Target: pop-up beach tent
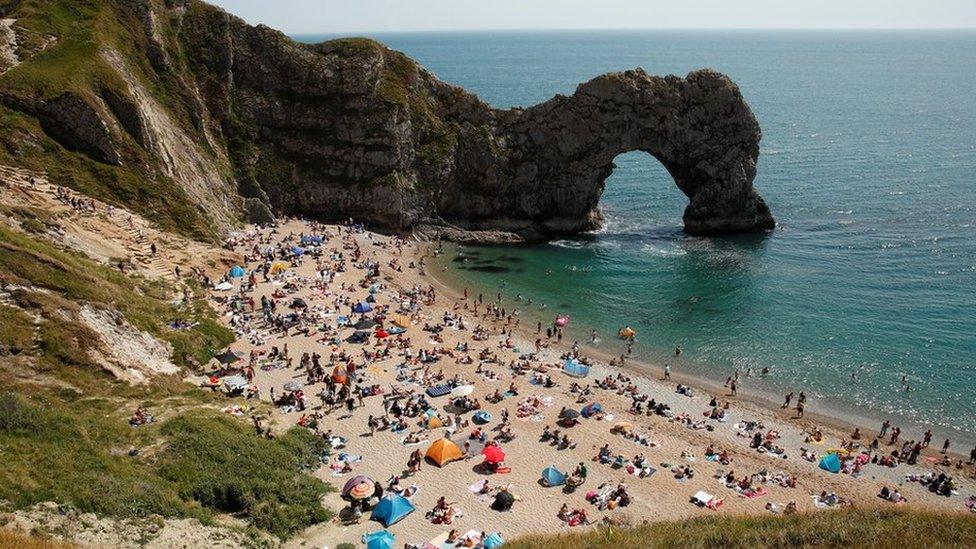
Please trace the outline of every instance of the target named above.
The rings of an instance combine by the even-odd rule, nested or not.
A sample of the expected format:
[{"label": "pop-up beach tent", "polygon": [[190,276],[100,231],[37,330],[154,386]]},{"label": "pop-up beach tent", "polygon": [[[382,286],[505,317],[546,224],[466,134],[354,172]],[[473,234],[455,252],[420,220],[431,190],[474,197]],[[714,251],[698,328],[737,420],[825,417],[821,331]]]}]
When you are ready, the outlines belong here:
[{"label": "pop-up beach tent", "polygon": [[371,305],[365,302],[359,302],[352,309],[354,313],[364,314],[372,311],[373,309]]},{"label": "pop-up beach tent", "polygon": [[500,548],[505,543],[499,532],[493,532],[486,537],[482,542],[484,549],[495,549]]},{"label": "pop-up beach tent", "polygon": [[362,539],[367,549],[392,549],[395,544],[395,538],[393,534],[386,530],[381,530],[363,534]]},{"label": "pop-up beach tent", "polygon": [[564,372],[568,375],[575,377],[582,378],[588,376],[591,367],[581,364],[578,360],[572,359],[567,359],[564,363]]},{"label": "pop-up beach tent", "polygon": [[543,470],[541,477],[545,484],[550,487],[559,486],[566,482],[567,476],[552,465],[550,465]]},{"label": "pop-up beach tent", "polygon": [[230,270],[228,274],[232,278],[239,278],[245,276],[246,272],[245,272],[244,268],[238,265],[234,265]]},{"label": "pop-up beach tent", "polygon": [[463,458],[463,454],[459,447],[453,442],[446,438],[441,438],[431,444],[426,453],[426,457],[430,458],[435,463],[440,467],[452,461]]},{"label": "pop-up beach tent", "polygon": [[841,469],[841,461],[837,454],[830,453],[824,456],[819,463],[819,467],[824,470],[834,473],[839,473]]},{"label": "pop-up beach tent", "polygon": [[390,494],[383,497],[373,510],[371,515],[371,519],[380,521],[386,528],[402,519],[414,511],[414,506],[409,500],[397,494]]}]

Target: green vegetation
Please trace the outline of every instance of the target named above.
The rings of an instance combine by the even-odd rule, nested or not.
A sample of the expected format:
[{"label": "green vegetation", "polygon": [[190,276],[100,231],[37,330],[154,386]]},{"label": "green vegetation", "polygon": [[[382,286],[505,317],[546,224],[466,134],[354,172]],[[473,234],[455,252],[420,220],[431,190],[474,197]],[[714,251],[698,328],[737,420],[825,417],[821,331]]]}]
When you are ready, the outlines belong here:
[{"label": "green vegetation", "polygon": [[15,547],[19,549],[67,549],[75,547],[73,544],[62,543],[37,537],[34,537],[4,528],[0,528],[0,547]]},{"label": "green vegetation", "polygon": [[[331,517],[320,501],[330,487],[307,473],[317,468],[325,442],[298,427],[272,440],[257,437],[246,423],[216,411],[223,397],[186,384],[177,376],[157,376],[149,384],[133,386],[112,379],[98,362],[99,336],[75,316],[82,305],[119,310],[129,323],[171,343],[177,363],[204,362],[234,339],[232,333],[220,325],[203,298],[178,307],[170,301],[173,291],[164,283],[131,277],[72,252],[59,249],[35,236],[0,225],[0,283],[19,286],[10,292],[11,304],[0,306],[0,366],[0,386],[9,391],[0,395],[0,498],[20,509],[46,500],[71,505],[81,511],[122,518],[191,517],[210,524],[217,513],[231,513],[282,539]],[[135,428],[127,420],[138,405],[146,406],[159,421]],[[166,326],[176,316],[196,322],[194,329],[174,331]],[[33,219],[31,212],[5,209],[4,213],[17,219]]]},{"label": "green vegetation", "polygon": [[895,510],[848,509],[790,516],[770,516],[746,517],[716,516],[690,520],[649,524],[632,529],[605,529],[552,536],[527,536],[506,544],[508,549],[605,549],[623,547],[662,548],[750,548],[765,547],[788,548],[813,547],[914,547],[924,545],[928,547],[976,547],[976,517],[971,515],[935,513]]},{"label": "green vegetation", "polygon": [[[201,364],[233,340],[233,334],[219,323],[214,313],[203,300],[196,300],[179,308],[171,303],[171,290],[159,282],[129,277],[115,270],[71,252],[60,250],[45,242],[0,226],[0,281],[50,290],[46,292],[27,289],[14,291],[13,298],[22,309],[36,312],[42,319],[38,332],[39,353],[37,358],[39,369],[62,373],[74,383],[78,380],[77,369],[97,371],[101,368],[90,360],[88,351],[96,345],[97,337],[85,326],[66,318],[60,311],[76,311],[80,302],[118,310],[136,327],[169,342],[173,346],[175,363],[186,366],[192,359]],[[193,329],[175,331],[167,327],[168,322],[177,317],[186,318],[197,323]]]},{"label": "green vegetation", "polygon": [[324,482],[304,474],[318,460],[323,442],[306,431],[295,429],[275,440],[255,437],[241,422],[214,412],[184,413],[161,423],[133,428],[113,400],[87,399],[70,404],[43,397],[29,398],[8,393],[0,396],[0,445],[3,449],[4,467],[0,469],[0,499],[7,499],[19,508],[43,501],[54,501],[72,505],[81,511],[125,518],[140,518],[156,514],[172,517],[194,517],[211,524],[215,512],[233,513],[284,539],[303,528],[330,518],[320,501],[329,488]]},{"label": "green vegetation", "polygon": [[326,447],[322,439],[303,429],[295,428],[273,441],[242,434],[239,422],[226,417],[182,416],[169,421],[163,426],[162,433],[170,438],[169,446],[160,459],[159,475],[178,485],[182,498],[196,500],[206,507],[247,516],[256,526],[283,538],[306,527],[328,520],[330,516],[320,502],[329,487],[319,479],[300,475],[318,467],[321,454]]}]

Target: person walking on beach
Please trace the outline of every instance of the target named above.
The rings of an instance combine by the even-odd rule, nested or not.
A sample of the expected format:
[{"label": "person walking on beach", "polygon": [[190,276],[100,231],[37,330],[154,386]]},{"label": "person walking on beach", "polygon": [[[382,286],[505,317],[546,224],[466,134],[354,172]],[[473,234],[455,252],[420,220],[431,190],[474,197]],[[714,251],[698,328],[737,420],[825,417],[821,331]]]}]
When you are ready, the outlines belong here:
[{"label": "person walking on beach", "polygon": [[922,444],[923,448],[925,448],[929,447],[933,435],[930,428],[924,434]]},{"label": "person walking on beach", "polygon": [[948,450],[950,446],[950,440],[947,438],[944,442],[941,452],[943,454],[947,454]]},{"label": "person walking on beach", "polygon": [[970,453],[970,457],[969,464],[972,465],[976,464],[976,447],[974,447]]},{"label": "person walking on beach", "polygon": [[891,425],[891,424],[889,420],[885,420],[882,424],[881,430],[880,431],[878,437],[883,439],[886,435]]},{"label": "person walking on beach", "polygon": [[731,396],[736,396],[737,392],[737,383],[735,379],[731,380],[730,389]]},{"label": "person walking on beach", "polygon": [[792,391],[785,395],[783,405],[780,407],[783,409],[789,408],[794,395]]},{"label": "person walking on beach", "polygon": [[671,368],[669,364],[666,364],[664,368],[664,379],[666,380],[670,380]]},{"label": "person walking on beach", "polygon": [[796,418],[802,418],[804,414],[804,402],[802,399],[798,399],[796,406]]}]

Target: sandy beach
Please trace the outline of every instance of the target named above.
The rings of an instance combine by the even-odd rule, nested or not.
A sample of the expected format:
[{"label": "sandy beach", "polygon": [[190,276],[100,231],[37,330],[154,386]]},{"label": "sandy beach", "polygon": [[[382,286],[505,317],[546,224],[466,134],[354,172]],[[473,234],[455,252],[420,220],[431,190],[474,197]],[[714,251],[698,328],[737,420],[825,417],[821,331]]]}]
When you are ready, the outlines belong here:
[{"label": "sandy beach", "polygon": [[[285,383],[298,382],[307,403],[304,410],[279,405],[264,423],[277,432],[318,417],[314,430],[347,440],[342,452],[351,456],[351,471],[337,472],[331,466],[340,450],[315,474],[339,488],[356,475],[365,475],[384,487],[392,476],[401,477],[400,488],[419,487],[409,499],[416,510],[389,528],[399,544],[441,541],[448,531],[498,533],[506,540],[528,533],[555,532],[581,528],[557,517],[561,507],[584,511],[590,525],[606,520],[627,524],[719,513],[750,514],[784,512],[792,501],[797,512],[814,512],[828,506],[817,498],[821,493],[836,494],[828,501],[879,507],[897,505],[877,497],[882,487],[897,488],[912,507],[966,512],[965,498],[974,491],[973,467],[940,466],[936,439],[914,465],[884,466],[859,457],[878,432],[861,426],[862,437],[839,453],[846,457],[845,472],[832,473],[817,467],[824,455],[852,438],[843,427],[811,414],[797,421],[792,410],[780,410],[672,375],[672,380],[651,379],[648,373],[662,371],[653,365],[607,366],[608,357],[583,349],[593,364],[586,379],[573,378],[560,370],[572,342],[542,339],[548,346],[535,355],[536,325],[485,313],[496,297],[486,295],[474,314],[475,298],[445,284],[421,266],[433,245],[334,226],[312,226],[292,220],[274,230],[255,229],[235,235],[235,252],[253,255],[243,266],[248,276],[230,279],[230,289],[214,292],[215,305],[240,337],[230,349],[245,360],[256,351],[253,382],[264,401],[287,394]],[[458,414],[450,396],[426,397],[426,404],[442,419],[460,417],[469,424],[427,429],[426,414],[405,418],[406,431],[379,429],[372,433],[366,418],[391,417],[384,405],[395,390],[404,393],[401,402],[424,395],[429,384],[474,385],[470,398],[492,417],[481,427],[471,422],[474,411]],[[358,373],[354,386],[378,388],[349,411],[341,406],[330,413],[318,395],[326,385],[299,365],[302,353],[319,353],[325,375],[331,375],[336,365],[354,363]],[[364,533],[383,529],[367,512],[358,523],[345,523],[346,513],[301,535],[291,545],[333,546],[342,542],[357,542]],[[387,330],[395,314],[412,317],[404,333],[359,344],[345,341],[356,330],[337,326],[339,317],[372,318],[388,307],[376,320]],[[446,436],[462,447],[470,440],[473,454],[440,467],[426,460],[415,474],[405,475],[410,454]],[[486,474],[479,450],[484,444],[469,437],[479,427],[489,445],[498,436],[504,410],[514,439],[497,442],[506,455],[501,472]],[[261,316],[261,297],[276,300],[276,315],[296,311],[298,326],[308,326],[310,333],[274,333]],[[575,490],[541,485],[540,474],[550,464],[568,475],[582,463],[588,469],[585,482]],[[956,491],[949,498],[907,478],[943,473],[954,478]],[[604,411],[569,428],[556,425],[562,408],[578,411],[597,401]],[[586,498],[606,483],[608,492],[624,487],[627,505],[596,506]],[[256,303],[254,313],[228,310],[228,298],[238,293],[253,271],[256,285],[241,296]],[[451,524],[435,523],[425,517],[442,495],[455,511]],[[511,510],[502,512],[490,508],[497,490],[503,486],[517,498]],[[572,446],[564,449],[539,439],[547,427],[568,435]],[[887,455],[922,434],[904,432],[895,447],[885,437],[875,455]],[[301,245],[300,235],[324,237],[320,246],[303,247],[301,256],[286,258],[292,246]],[[276,360],[276,367],[261,368],[272,349],[287,345],[290,361]],[[282,265],[265,281],[258,269],[272,264],[268,257],[269,250]],[[349,506],[336,491],[324,503],[337,512]],[[689,500],[700,491],[716,497],[711,506],[697,506]],[[371,296],[373,312],[351,314],[351,306]],[[517,390],[495,403],[487,398],[512,386]],[[693,396],[677,393],[675,385],[691,382]],[[424,441],[406,445],[400,440],[412,432]],[[595,459],[605,445],[609,450],[609,464]],[[422,350],[437,360],[423,365],[417,360]],[[666,412],[647,414],[650,398]],[[824,434],[820,442],[808,442],[809,432],[819,430]],[[471,487],[486,480],[487,494],[476,494]],[[515,300],[504,297],[498,307],[511,311]],[[724,409],[722,421],[706,417],[714,409]],[[379,278],[367,279],[365,267],[379,269]],[[772,450],[751,447],[756,435]],[[801,457],[801,448],[817,454],[811,461]],[[524,400],[544,403],[529,412]],[[288,309],[297,297],[308,306]],[[597,387],[604,378],[612,380],[608,388]],[[642,413],[632,413],[636,397]],[[589,390],[573,392],[574,382]],[[553,386],[531,382],[548,378]]]}]

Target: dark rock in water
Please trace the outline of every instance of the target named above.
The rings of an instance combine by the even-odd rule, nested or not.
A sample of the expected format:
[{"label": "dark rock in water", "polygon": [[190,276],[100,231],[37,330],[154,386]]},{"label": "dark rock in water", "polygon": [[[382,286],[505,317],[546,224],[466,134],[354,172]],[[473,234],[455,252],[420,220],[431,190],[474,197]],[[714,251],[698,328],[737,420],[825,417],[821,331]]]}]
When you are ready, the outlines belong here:
[{"label": "dark rock in water", "polygon": [[511,272],[511,269],[507,267],[494,265],[476,265],[465,268],[468,270],[489,273],[504,273]]}]

